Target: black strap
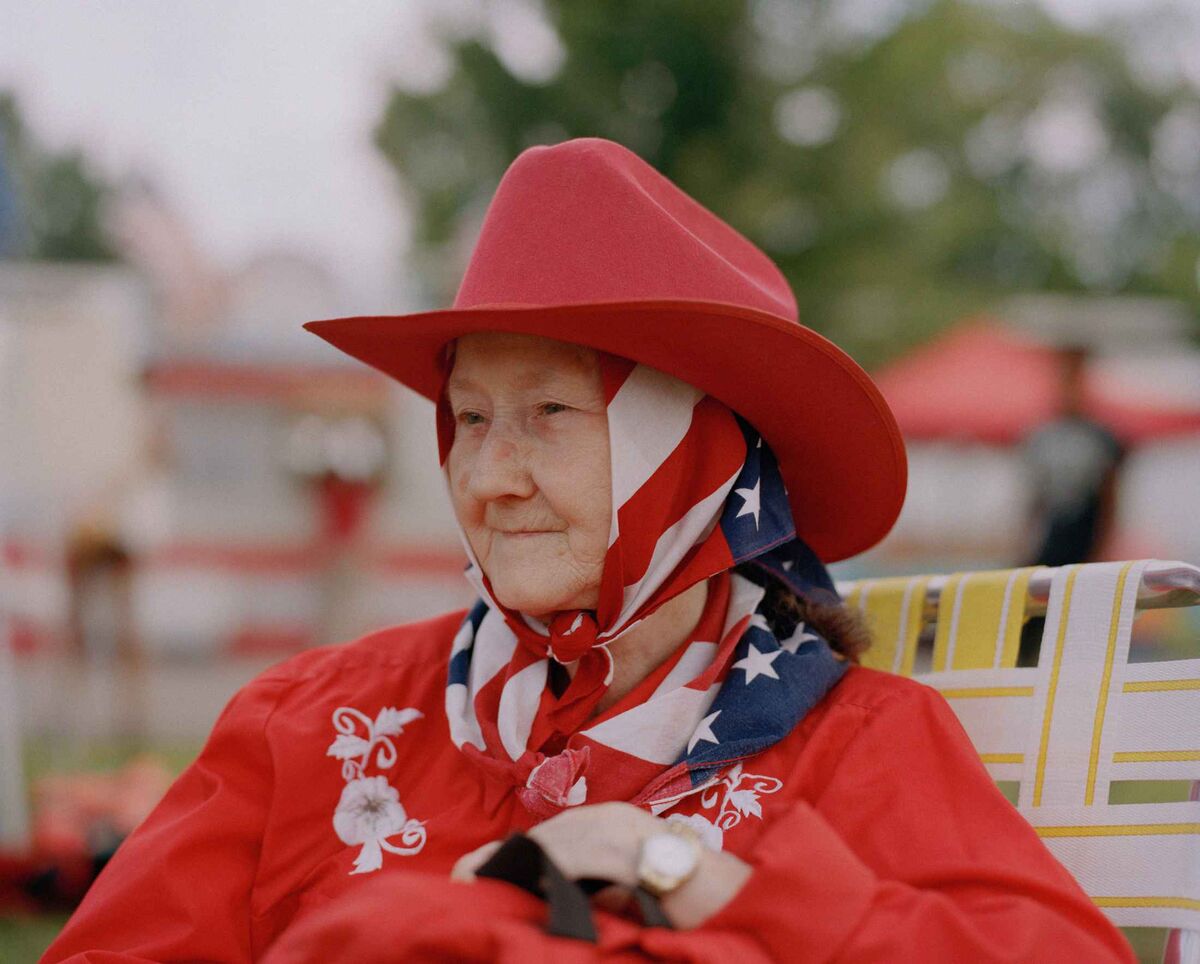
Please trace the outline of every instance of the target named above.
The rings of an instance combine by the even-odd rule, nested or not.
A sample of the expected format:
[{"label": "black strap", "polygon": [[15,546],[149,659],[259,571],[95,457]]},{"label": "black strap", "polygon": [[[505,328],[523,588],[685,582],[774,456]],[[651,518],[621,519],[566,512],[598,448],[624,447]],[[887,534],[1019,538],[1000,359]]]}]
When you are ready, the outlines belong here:
[{"label": "black strap", "polygon": [[[593,878],[572,881],[565,877],[537,842],[522,834],[513,834],[475,873],[480,876],[509,882],[546,901],[548,907],[547,934],[596,943],[597,937],[589,896],[611,885],[611,881]],[[656,897],[640,885],[631,891],[646,926],[674,929]]]},{"label": "black strap", "polygon": [[546,928],[547,934],[596,943],[597,936],[588,898],[579,886],[567,879],[539,845],[532,839],[521,833],[509,837],[477,871],[475,875],[507,881],[546,901],[549,913]]},{"label": "black strap", "polygon": [[644,925],[652,927],[660,927],[674,930],[674,926],[663,911],[658,897],[639,885],[633,889],[632,893],[641,913]]},{"label": "black strap", "polygon": [[[652,893],[639,885],[628,893],[640,912],[644,925],[674,929],[673,925],[662,909],[659,899]],[[608,887],[614,886],[612,881],[600,878],[581,878],[575,882],[586,895],[592,896]]]}]

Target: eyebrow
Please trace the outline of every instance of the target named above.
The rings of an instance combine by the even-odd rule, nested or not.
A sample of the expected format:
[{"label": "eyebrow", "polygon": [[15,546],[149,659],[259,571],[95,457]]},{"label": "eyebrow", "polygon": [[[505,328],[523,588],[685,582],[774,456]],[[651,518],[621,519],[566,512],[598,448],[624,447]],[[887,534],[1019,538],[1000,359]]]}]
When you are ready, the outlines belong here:
[{"label": "eyebrow", "polygon": [[[522,375],[515,380],[515,386],[519,389],[539,388],[551,381],[557,376],[564,373],[558,368],[543,368]],[[469,377],[455,374],[451,376],[447,383],[447,390],[473,390],[484,391],[484,387]]]}]

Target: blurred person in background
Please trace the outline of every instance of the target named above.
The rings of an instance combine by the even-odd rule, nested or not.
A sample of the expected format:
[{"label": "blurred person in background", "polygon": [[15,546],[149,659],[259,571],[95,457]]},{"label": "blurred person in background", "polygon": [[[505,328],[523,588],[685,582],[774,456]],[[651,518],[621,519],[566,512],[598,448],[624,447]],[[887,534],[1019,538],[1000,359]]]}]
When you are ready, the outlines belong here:
[{"label": "blurred person in background", "polygon": [[[134,557],[110,519],[96,513],[77,522],[69,532],[65,552],[68,594],[67,640],[70,657],[64,689],[71,694],[64,702],[64,715],[69,717],[74,735],[87,730],[91,674],[95,667],[104,667],[113,675],[113,694],[105,722],[110,736],[140,746],[145,739],[145,725],[143,656],[136,631],[133,609]],[[104,724],[95,728],[104,733]]]},{"label": "blurred person in background", "polygon": [[[1019,448],[1028,476],[1032,493],[1029,527],[1036,548],[1025,565],[1054,567],[1101,560],[1115,525],[1119,474],[1126,451],[1113,433],[1085,412],[1087,370],[1092,351],[1084,344],[1064,344],[1058,348],[1058,416],[1031,431]],[[1045,624],[1045,616],[1033,616],[1023,625],[1017,665],[1035,665]]]},{"label": "blurred person in background", "polygon": [[1110,430],[1085,412],[1086,381],[1090,352],[1084,345],[1064,345],[1058,350],[1060,407],[1058,416],[1031,432],[1020,449],[1030,477],[1033,496],[1031,530],[1039,540],[1028,565],[1053,566],[1099,561],[1115,526],[1119,475],[1125,452],[1121,443]]},{"label": "blurred person in background", "polygon": [[234,696],[198,758],[115,856],[44,959],[48,961],[567,959],[776,960],[1133,960],[1127,944],[995,786],[945,699],[928,686],[856,665],[869,640],[841,601],[824,565],[873,546],[896,521],[907,481],[903,442],[880,392],[850,357],[798,321],[794,294],[770,258],[630,151],[608,140],[583,138],[523,151],[500,180],[453,308],[407,315],[310,321],[308,328],[435,402],[439,454],[478,600],[470,609],[380,630],[348,644],[311,650],[266,672]]}]

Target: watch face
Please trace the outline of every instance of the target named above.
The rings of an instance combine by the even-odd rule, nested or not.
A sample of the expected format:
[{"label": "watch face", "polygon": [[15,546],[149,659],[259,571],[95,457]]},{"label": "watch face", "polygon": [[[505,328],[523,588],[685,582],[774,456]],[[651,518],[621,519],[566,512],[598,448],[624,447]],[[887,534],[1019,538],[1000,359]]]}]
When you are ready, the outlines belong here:
[{"label": "watch face", "polygon": [[646,840],[644,853],[647,861],[657,873],[670,878],[681,878],[690,873],[697,861],[696,848],[676,834],[670,833],[661,833],[653,836]]}]

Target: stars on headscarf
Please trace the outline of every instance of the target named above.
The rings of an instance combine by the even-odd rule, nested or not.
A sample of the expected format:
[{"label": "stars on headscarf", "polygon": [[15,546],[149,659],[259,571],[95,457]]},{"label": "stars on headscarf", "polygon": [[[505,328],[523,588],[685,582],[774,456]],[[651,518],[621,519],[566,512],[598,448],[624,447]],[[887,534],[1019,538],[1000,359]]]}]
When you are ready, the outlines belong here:
[{"label": "stars on headscarf", "polygon": [[744,504],[735,517],[739,518],[746,515],[752,515],[757,530],[759,526],[760,500],[761,490],[761,478],[755,482],[754,487],[734,489],[735,493],[743,498]]},{"label": "stars on headscarf", "polygon": [[755,628],[771,636],[773,631],[768,621],[763,614],[759,612],[755,612],[751,616],[747,629]]},{"label": "stars on headscarf", "polygon": [[782,649],[794,655],[803,643],[819,639],[820,637],[808,630],[804,622],[799,622],[792,635],[785,640],[779,641]]},{"label": "stars on headscarf", "polygon": [[747,686],[760,675],[777,680],[780,678],[771,664],[785,651],[780,648],[771,652],[761,652],[753,643],[749,643],[747,655],[733,664],[732,669],[742,669],[746,675],[745,682]]},{"label": "stars on headscarf", "polygon": [[687,753],[691,754],[697,742],[704,741],[719,744],[719,740],[715,735],[711,726],[722,711],[718,710],[701,719],[687,745]]}]

